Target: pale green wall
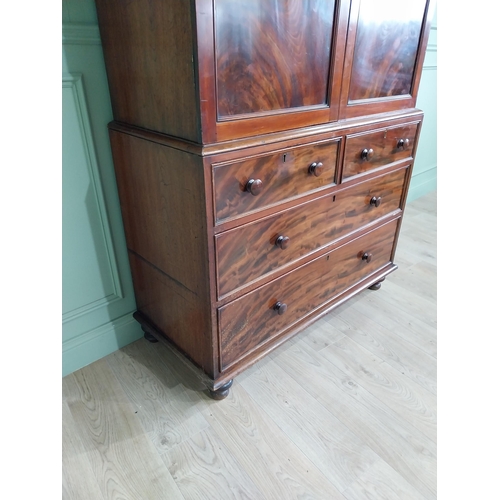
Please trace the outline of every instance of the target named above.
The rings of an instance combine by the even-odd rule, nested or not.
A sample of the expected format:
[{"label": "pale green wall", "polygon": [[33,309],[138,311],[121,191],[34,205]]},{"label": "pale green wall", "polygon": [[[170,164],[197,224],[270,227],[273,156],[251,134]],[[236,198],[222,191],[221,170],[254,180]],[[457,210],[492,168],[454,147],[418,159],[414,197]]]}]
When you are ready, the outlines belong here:
[{"label": "pale green wall", "polygon": [[142,333],[138,324],[132,317],[135,307],[135,303],[106,124],[113,120],[94,3],[88,0],[63,0],[63,59],[62,64],[63,152],[63,334],[62,338],[63,360],[63,376],[96,360],[141,337]]},{"label": "pale green wall", "polygon": [[417,103],[417,107],[424,111],[424,118],[417,155],[414,165],[408,198],[408,202],[437,189],[437,71],[437,15],[435,11],[432,23],[426,55],[423,68]]},{"label": "pale green wall", "polygon": [[97,18],[95,4],[94,0],[62,0],[62,19],[63,23],[75,23],[97,25]]},{"label": "pale green wall", "polygon": [[[95,9],[94,0],[62,0],[63,22],[62,38],[63,44],[62,85],[63,109],[63,376],[96,360],[141,337],[142,331],[131,315],[135,310],[135,303],[106,124],[113,120]],[[422,77],[418,105],[426,113],[408,198],[414,199],[436,188],[437,163],[436,158],[436,41],[437,25],[434,21]]]}]

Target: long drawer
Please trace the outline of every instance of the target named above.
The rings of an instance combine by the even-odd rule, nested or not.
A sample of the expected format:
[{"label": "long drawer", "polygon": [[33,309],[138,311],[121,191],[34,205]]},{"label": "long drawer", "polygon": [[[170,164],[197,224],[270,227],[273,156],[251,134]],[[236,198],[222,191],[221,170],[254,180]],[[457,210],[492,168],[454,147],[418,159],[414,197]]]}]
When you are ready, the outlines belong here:
[{"label": "long drawer", "polygon": [[280,213],[217,235],[216,240],[218,285],[219,298],[279,268],[307,255],[401,207],[403,189],[407,167],[353,186],[333,196],[327,195]]},{"label": "long drawer", "polygon": [[223,371],[250,353],[259,346],[277,336],[305,316],[368,276],[390,263],[398,219],[389,222],[365,234],[289,273],[218,309],[219,332],[220,336],[221,367]]},{"label": "long drawer", "polygon": [[346,136],[346,141],[342,179],[344,181],[354,176],[359,175],[374,169],[412,156],[418,129],[418,123],[412,123],[406,125],[391,127],[363,133],[350,135]]},{"label": "long drawer", "polygon": [[305,193],[334,185],[337,160],[338,143],[339,139],[287,149],[270,154],[213,165],[214,203],[216,225],[230,218],[238,217],[250,212],[264,208]]}]

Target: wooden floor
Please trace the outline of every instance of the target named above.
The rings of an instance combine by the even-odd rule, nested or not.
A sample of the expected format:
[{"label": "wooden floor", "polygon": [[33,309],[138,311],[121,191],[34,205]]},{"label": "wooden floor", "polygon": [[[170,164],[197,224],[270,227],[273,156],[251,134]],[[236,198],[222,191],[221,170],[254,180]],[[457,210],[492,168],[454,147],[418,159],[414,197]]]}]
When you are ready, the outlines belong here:
[{"label": "wooden floor", "polygon": [[368,499],[415,500],[436,498],[436,198],[435,192],[408,204],[396,258],[399,269],[387,278],[379,291],[366,291],[340,307],[237,378],[227,399],[219,402],[209,399],[191,375],[164,346],[141,340],[63,379],[63,499],[171,499],[259,499],[283,500],[294,499]]}]

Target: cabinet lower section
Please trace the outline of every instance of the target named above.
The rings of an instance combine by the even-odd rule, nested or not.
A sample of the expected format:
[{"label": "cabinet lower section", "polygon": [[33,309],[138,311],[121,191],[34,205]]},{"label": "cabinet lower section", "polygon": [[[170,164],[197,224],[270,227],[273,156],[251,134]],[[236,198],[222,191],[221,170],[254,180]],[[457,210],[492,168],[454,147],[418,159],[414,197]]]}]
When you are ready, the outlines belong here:
[{"label": "cabinet lower section", "polygon": [[[165,341],[203,381],[214,399],[226,397],[233,378],[288,339],[349,298],[367,288],[377,289],[385,276],[397,268],[393,260],[413,162],[413,143],[417,141],[421,114],[415,111],[409,117],[384,119],[375,124],[355,124],[326,133],[281,141],[264,146],[257,143],[250,147],[204,155],[202,151],[190,151],[171,146],[152,134],[142,137],[138,130],[111,130],[110,134],[137,306],[136,319],[141,323],[147,339]],[[363,166],[351,174],[352,157]],[[366,148],[378,151],[371,159],[363,157]],[[410,147],[397,147],[407,136],[411,136]],[[249,188],[250,179],[259,184],[257,189]],[[358,145],[352,138],[362,137]]]}]

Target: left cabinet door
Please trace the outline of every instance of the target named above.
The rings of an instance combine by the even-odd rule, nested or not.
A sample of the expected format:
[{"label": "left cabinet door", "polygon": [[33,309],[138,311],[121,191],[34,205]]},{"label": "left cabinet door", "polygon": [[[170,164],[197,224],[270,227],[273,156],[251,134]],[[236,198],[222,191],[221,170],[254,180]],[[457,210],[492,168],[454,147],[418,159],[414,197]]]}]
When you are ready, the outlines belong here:
[{"label": "left cabinet door", "polygon": [[200,69],[201,101],[208,130],[215,122],[215,135],[212,139],[218,141],[334,121],[338,116],[341,76],[348,12],[347,2],[338,0],[309,0],[298,2],[294,0],[242,0],[236,3],[231,0],[202,0],[197,2],[198,54]]}]

